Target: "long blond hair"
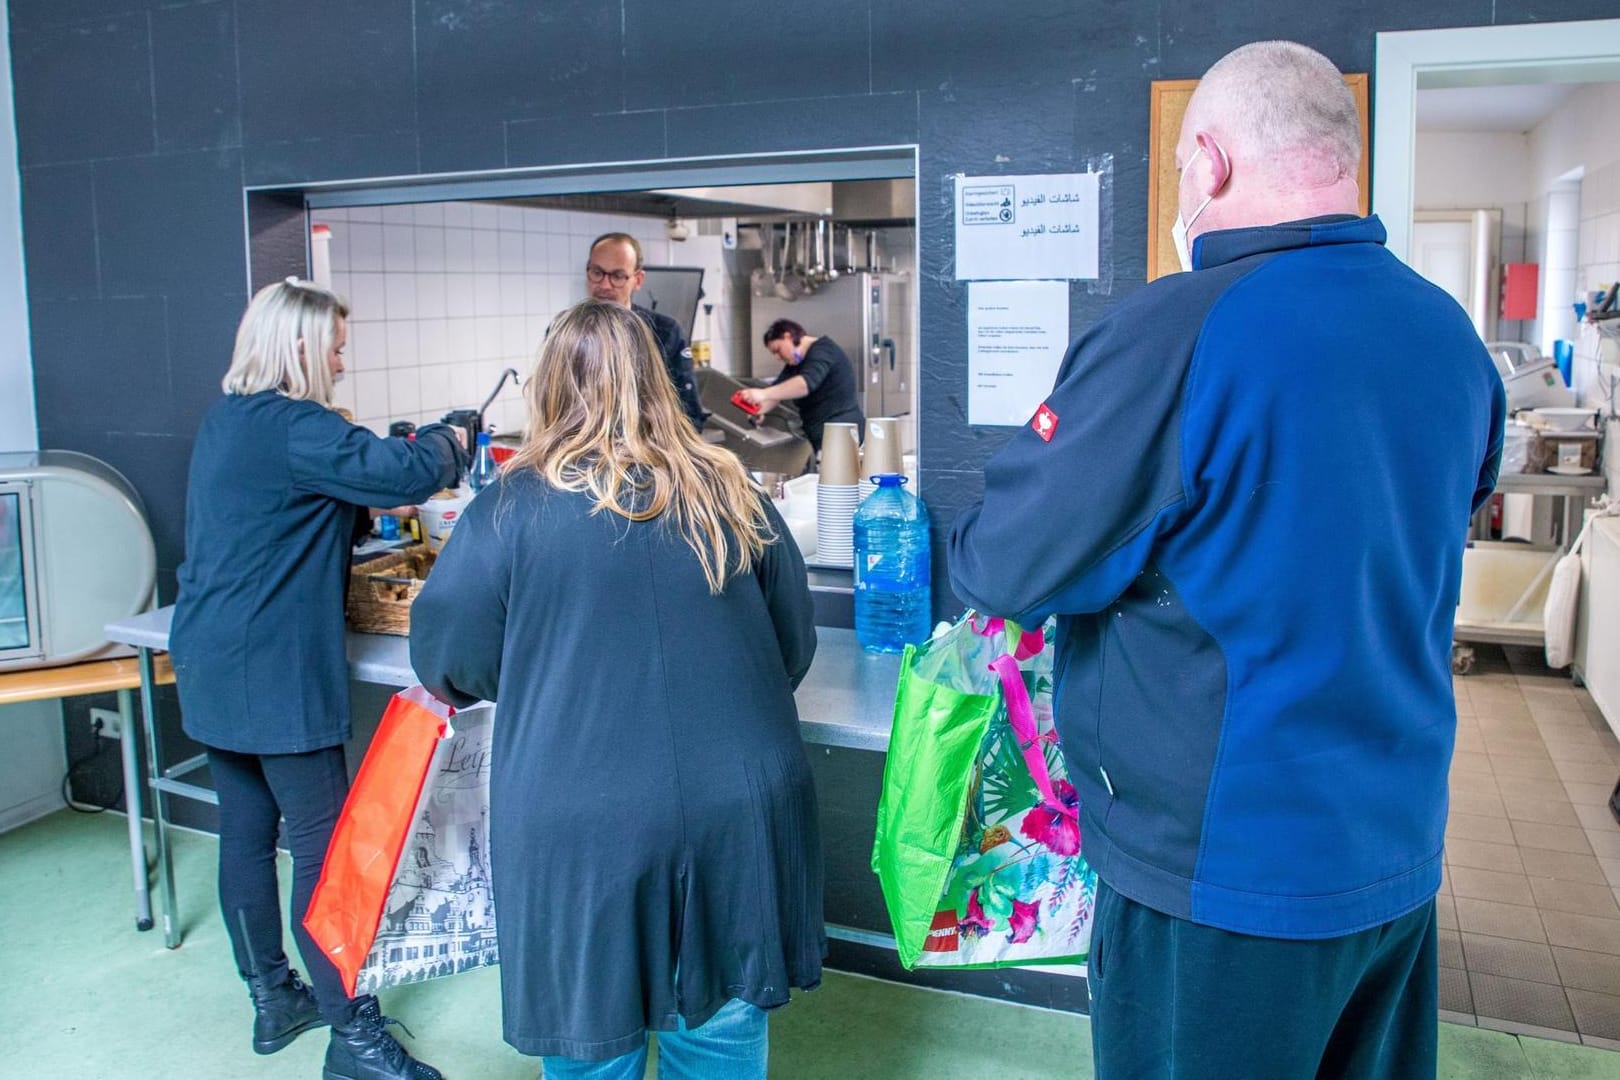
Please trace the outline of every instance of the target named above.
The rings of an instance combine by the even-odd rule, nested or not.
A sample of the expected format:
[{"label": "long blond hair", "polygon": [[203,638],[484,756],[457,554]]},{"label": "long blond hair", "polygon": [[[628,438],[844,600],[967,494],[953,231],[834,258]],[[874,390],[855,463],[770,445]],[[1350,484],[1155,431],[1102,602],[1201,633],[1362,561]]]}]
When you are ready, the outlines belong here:
[{"label": "long blond hair", "polygon": [[348,318],[349,306],[335,293],[312,282],[289,278],[264,287],[253,298],[240,321],[230,366],[221,383],[225,393],[245,395],[273,389],[290,398],[330,405],[334,384],[326,360],[337,331],[338,320]]},{"label": "long blond hair", "polygon": [[749,571],[774,537],[760,494],[733,453],[703,441],[684,413],[651,331],[638,315],[619,305],[587,301],[562,313],[553,322],[525,390],[529,437],[506,468],[536,468],[553,488],[593,495],[595,511],[608,511],[639,523],[668,514],[700,561],[711,592],[718,595],[731,575]]}]

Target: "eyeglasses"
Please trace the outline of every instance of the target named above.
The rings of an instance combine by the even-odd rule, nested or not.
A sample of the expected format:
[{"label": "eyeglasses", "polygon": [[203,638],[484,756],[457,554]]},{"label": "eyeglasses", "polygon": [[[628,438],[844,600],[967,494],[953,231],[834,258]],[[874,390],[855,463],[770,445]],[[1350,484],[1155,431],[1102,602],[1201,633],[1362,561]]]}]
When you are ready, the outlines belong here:
[{"label": "eyeglasses", "polygon": [[587,278],[593,284],[607,280],[617,287],[621,287],[629,281],[633,275],[622,270],[608,271],[594,264],[588,264],[586,271]]}]

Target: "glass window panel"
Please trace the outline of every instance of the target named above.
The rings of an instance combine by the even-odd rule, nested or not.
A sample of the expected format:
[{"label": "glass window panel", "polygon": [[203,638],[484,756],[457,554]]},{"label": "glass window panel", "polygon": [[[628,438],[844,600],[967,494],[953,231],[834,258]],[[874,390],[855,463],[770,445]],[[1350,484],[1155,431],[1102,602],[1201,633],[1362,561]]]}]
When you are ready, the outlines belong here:
[{"label": "glass window panel", "polygon": [[27,602],[20,520],[19,496],[15,493],[0,494],[0,649],[26,648],[30,645],[27,618]]}]

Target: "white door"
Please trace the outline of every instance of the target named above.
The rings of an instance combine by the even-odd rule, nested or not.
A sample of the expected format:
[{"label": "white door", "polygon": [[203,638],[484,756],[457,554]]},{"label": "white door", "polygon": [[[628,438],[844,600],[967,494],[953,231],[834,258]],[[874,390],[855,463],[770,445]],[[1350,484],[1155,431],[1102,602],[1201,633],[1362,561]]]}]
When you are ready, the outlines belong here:
[{"label": "white door", "polygon": [[1414,221],[1412,236],[1412,266],[1421,275],[1447,292],[1468,312],[1474,311],[1473,281],[1473,227],[1468,221]]}]

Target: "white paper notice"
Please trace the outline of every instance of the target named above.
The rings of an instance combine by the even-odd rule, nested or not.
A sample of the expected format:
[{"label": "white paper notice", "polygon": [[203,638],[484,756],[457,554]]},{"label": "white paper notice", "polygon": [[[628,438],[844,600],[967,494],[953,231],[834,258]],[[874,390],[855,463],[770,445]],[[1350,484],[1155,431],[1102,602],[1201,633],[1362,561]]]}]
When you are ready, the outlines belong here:
[{"label": "white paper notice", "polygon": [[962,280],[1094,279],[1098,277],[1099,175],[1095,173],[985,177],[957,177],[955,278]]},{"label": "white paper notice", "polygon": [[1019,426],[1027,423],[1049,393],[1069,343],[1069,285],[1063,281],[1024,281],[1016,282],[970,282],[968,286],[969,314],[969,424]]}]

